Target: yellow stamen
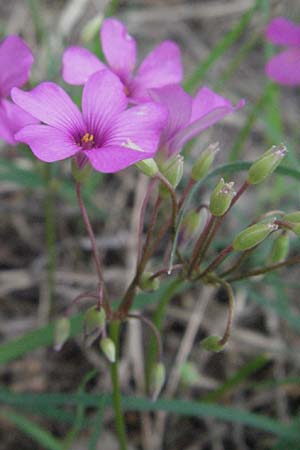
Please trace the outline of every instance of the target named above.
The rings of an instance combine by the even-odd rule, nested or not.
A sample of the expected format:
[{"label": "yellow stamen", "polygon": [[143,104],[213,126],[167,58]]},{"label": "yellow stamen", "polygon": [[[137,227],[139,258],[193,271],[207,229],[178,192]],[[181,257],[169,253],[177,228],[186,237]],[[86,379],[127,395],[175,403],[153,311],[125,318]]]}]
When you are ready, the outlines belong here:
[{"label": "yellow stamen", "polygon": [[81,141],[82,143],[86,143],[93,142],[94,140],[94,136],[93,134],[89,134],[88,132],[82,137]]}]

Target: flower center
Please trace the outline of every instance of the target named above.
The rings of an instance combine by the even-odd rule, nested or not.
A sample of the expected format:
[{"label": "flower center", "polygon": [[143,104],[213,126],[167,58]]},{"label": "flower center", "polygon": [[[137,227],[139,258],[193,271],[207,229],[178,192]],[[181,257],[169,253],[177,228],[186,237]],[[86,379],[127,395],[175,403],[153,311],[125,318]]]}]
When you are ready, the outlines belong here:
[{"label": "flower center", "polygon": [[83,150],[87,150],[91,149],[95,147],[95,142],[94,135],[87,132],[86,132],[83,137],[82,137],[79,145],[80,145]]}]

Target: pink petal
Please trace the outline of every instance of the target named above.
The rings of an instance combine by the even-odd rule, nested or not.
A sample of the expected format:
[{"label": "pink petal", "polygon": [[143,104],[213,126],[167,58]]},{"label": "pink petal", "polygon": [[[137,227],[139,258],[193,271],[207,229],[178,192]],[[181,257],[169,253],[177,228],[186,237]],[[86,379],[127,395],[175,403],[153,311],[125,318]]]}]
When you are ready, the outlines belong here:
[{"label": "pink petal", "polygon": [[103,70],[92,75],[84,86],[82,101],[83,116],[85,121],[88,132],[94,134],[97,140],[103,135],[115,116],[126,109],[128,101],[124,91],[124,87],[118,77],[108,70]]},{"label": "pink petal", "polygon": [[300,45],[300,25],[296,25],[291,21],[283,17],[277,17],[268,24],[265,34],[267,39],[273,43],[279,45],[296,46]]},{"label": "pink petal", "polygon": [[147,103],[132,108],[120,114],[114,122],[113,129],[110,131],[109,136],[102,148],[87,151],[86,155],[90,160],[95,169],[104,172],[115,172],[123,169],[141,160],[154,156],[158,146],[160,134],[166,122],[166,110],[159,105],[152,103]]},{"label": "pink petal", "polygon": [[265,68],[267,76],[280,84],[292,86],[300,85],[300,49],[294,48],[289,49],[280,53],[269,60]]},{"label": "pink petal", "polygon": [[174,85],[176,84],[154,89],[150,89],[149,92],[154,101],[160,103],[168,109],[168,119],[167,124],[161,136],[161,143],[163,144],[172,138],[174,134],[188,124],[191,115],[192,107],[192,97],[186,93],[180,85]]},{"label": "pink petal", "polygon": [[70,84],[75,85],[81,85],[85,83],[92,74],[98,71],[107,68],[95,55],[85,48],[79,47],[74,46],[69,48],[65,51],[63,55],[62,70],[62,76],[65,81]]},{"label": "pink petal", "polygon": [[50,125],[61,130],[67,131],[74,135],[81,134],[84,130],[84,125],[81,113],[68,95],[61,87],[54,83],[50,82],[43,82],[29,92],[25,92],[17,88],[12,89],[11,95],[15,103],[30,114],[46,124]]},{"label": "pink petal", "polygon": [[75,154],[79,151],[79,148],[72,137],[67,133],[50,126],[38,124],[40,125],[30,125],[22,129],[15,135],[15,139],[25,143],[29,146],[36,157],[45,162],[52,162],[65,159]]},{"label": "pink petal", "polygon": [[24,126],[37,123],[38,121],[33,117],[19,107],[13,103],[7,100],[3,100],[0,104],[0,137],[12,145],[16,144],[14,137],[15,133],[24,127]]},{"label": "pink petal", "polygon": [[132,97],[139,101],[144,101],[150,98],[147,92],[148,88],[156,88],[171,84],[176,84],[182,81],[183,72],[180,51],[179,47],[171,41],[165,41],[158,46],[146,57],[141,65],[133,82],[132,89]]},{"label": "pink petal", "polygon": [[192,114],[189,125],[177,133],[170,144],[170,150],[172,154],[179,152],[185,144],[188,141],[206,129],[222,119],[227,115],[240,108],[246,103],[242,100],[235,106],[232,105],[230,101],[215,93],[206,86],[198,91],[193,101]]},{"label": "pink petal", "polygon": [[121,78],[124,83],[129,79],[136,63],[136,42],[128,33],[126,27],[119,21],[115,19],[107,19],[103,21],[101,29],[101,38],[102,48],[106,59],[111,69]]},{"label": "pink petal", "polygon": [[9,36],[0,43],[0,96],[4,97],[9,95],[11,89],[15,86],[21,86],[29,80],[30,69],[34,61],[34,59],[31,51],[24,41],[17,36]]}]

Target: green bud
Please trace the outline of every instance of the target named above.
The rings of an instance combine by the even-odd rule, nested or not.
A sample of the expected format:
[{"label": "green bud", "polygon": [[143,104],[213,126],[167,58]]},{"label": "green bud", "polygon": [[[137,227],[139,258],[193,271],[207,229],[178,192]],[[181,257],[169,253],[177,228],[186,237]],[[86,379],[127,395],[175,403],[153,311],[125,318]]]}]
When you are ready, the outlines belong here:
[{"label": "green bud", "polygon": [[294,223],[300,223],[300,211],[294,211],[296,212],[289,213],[284,215],[282,218],[283,221]]},{"label": "green bud", "polygon": [[202,346],[205,350],[213,352],[219,352],[223,350],[224,349],[224,345],[220,344],[220,342],[222,338],[218,336],[208,336],[208,337],[202,340],[201,343]]},{"label": "green bud", "polygon": [[101,26],[103,19],[103,15],[99,14],[100,15],[97,15],[87,22],[87,23],[83,28],[81,33],[81,37],[82,41],[86,44],[92,41],[95,37],[99,35],[99,30]]},{"label": "green bud", "polygon": [[158,289],[160,285],[159,279],[158,278],[150,279],[152,277],[153,273],[151,272],[144,272],[140,277],[139,282],[139,286],[143,291],[150,292],[154,291]]},{"label": "green bud", "polygon": [[106,321],[106,314],[104,308],[98,309],[97,306],[92,306],[92,307],[88,309],[85,313],[84,317],[84,321],[85,333],[88,335],[92,333],[97,329],[101,330],[104,328]]},{"label": "green bud", "polygon": [[183,170],[184,160],[182,156],[180,155],[176,155],[176,156],[172,158],[167,160],[159,167],[161,172],[167,179],[175,190],[182,178],[183,174]]},{"label": "green bud", "polygon": [[88,161],[81,169],[78,165],[76,158],[72,158],[71,161],[71,167],[72,175],[75,180],[76,181],[80,183],[85,182],[90,176],[92,169],[92,168]]},{"label": "green bud", "polygon": [[150,382],[151,386],[152,398],[154,402],[158,397],[165,382],[166,375],[165,370],[163,363],[159,362],[161,363],[156,363],[152,369]]},{"label": "green bud", "polygon": [[111,363],[114,363],[116,360],[116,350],[114,342],[109,338],[105,337],[107,338],[102,338],[100,341],[100,347],[103,352],[107,358]]},{"label": "green bud", "polygon": [[192,385],[196,383],[199,379],[199,374],[197,368],[194,364],[190,362],[186,362],[186,363],[182,365],[180,372],[182,382],[187,385]]},{"label": "green bud", "polygon": [[184,235],[188,237],[189,236],[194,235],[199,229],[201,222],[201,213],[198,212],[194,210],[190,210],[185,216],[182,222],[182,227],[184,231]]},{"label": "green bud", "polygon": [[235,182],[226,183],[222,177],[213,191],[211,195],[209,208],[212,215],[215,216],[222,216],[226,213],[230,206],[232,200],[236,193],[233,188]]},{"label": "green bud", "polygon": [[294,225],[293,223],[292,230],[297,236],[300,236],[300,223],[295,223]]},{"label": "green bud", "polygon": [[282,144],[277,146],[273,146],[267,151],[256,161],[252,164],[249,170],[248,175],[248,179],[247,181],[251,184],[258,184],[264,181],[268,176],[272,174],[279,164],[287,152],[286,147]]},{"label": "green bud", "polygon": [[207,174],[213,163],[217,152],[219,151],[219,144],[218,142],[210,145],[202,152],[199,158],[193,166],[191,176],[194,181],[198,181],[203,178]]},{"label": "green bud", "polygon": [[141,172],[147,176],[152,177],[154,177],[159,171],[158,167],[154,159],[153,158],[150,158],[137,162],[135,165]]},{"label": "green bud", "polygon": [[271,252],[270,259],[270,263],[275,264],[282,261],[287,257],[289,250],[289,236],[287,232],[284,232],[281,234],[274,240]]},{"label": "green bud", "polygon": [[239,233],[235,238],[233,242],[233,249],[239,251],[244,251],[253,248],[267,238],[270,233],[278,229],[278,225],[273,222],[269,223],[261,223],[255,224],[247,228]]},{"label": "green bud", "polygon": [[70,331],[71,327],[70,324],[70,320],[66,317],[61,317],[56,321],[54,329],[54,348],[56,351],[60,351],[64,344],[66,342],[70,335]]}]

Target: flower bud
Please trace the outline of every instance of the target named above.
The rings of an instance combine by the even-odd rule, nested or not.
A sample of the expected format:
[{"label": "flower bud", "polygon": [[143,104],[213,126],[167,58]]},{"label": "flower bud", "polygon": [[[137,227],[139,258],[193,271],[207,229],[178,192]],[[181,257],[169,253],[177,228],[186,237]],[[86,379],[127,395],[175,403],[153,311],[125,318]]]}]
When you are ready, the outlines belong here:
[{"label": "flower bud", "polygon": [[100,347],[103,352],[107,358],[111,363],[114,363],[116,360],[116,350],[114,342],[109,338],[105,337],[107,338],[102,338],[100,341]]},{"label": "flower bud", "polygon": [[255,224],[247,228],[239,233],[235,238],[232,245],[234,250],[240,251],[244,251],[253,248],[267,238],[270,233],[278,229],[278,225],[273,222],[269,223],[261,223]]},{"label": "flower bud", "polygon": [[222,338],[218,336],[208,336],[208,337],[202,340],[201,343],[202,346],[205,350],[213,352],[219,352],[223,350],[224,349],[224,345],[220,344],[220,342]]},{"label": "flower bud", "polygon": [[273,146],[267,151],[256,161],[252,164],[248,172],[248,183],[253,184],[258,184],[265,180],[268,176],[272,174],[279,164],[287,152],[287,148],[282,144],[277,146]]},{"label": "flower bud", "polygon": [[300,211],[294,211],[296,212],[289,213],[284,215],[282,219],[284,221],[290,222],[293,223],[300,223]]},{"label": "flower bud", "polygon": [[273,265],[282,261],[287,257],[289,250],[289,236],[287,232],[284,232],[281,234],[274,240],[271,252],[270,259],[270,261]]},{"label": "flower bud", "polygon": [[180,155],[176,155],[176,156],[166,161],[160,166],[160,170],[161,172],[167,179],[173,187],[175,189],[178,185],[182,178],[183,174],[183,170],[184,160],[182,156]]},{"label": "flower bud", "polygon": [[211,195],[209,208],[212,215],[215,216],[222,216],[226,213],[230,206],[232,200],[236,193],[233,188],[235,182],[226,183],[222,177],[213,191]]},{"label": "flower bud", "polygon": [[141,172],[147,176],[152,177],[156,175],[159,171],[158,167],[154,159],[153,158],[150,158],[137,162],[135,165]]},{"label": "flower bud", "polygon": [[75,180],[76,181],[80,183],[85,182],[89,177],[91,173],[92,169],[91,165],[87,161],[81,168],[78,164],[78,160],[77,162],[76,158],[72,158],[71,161],[71,167],[72,175]]},{"label": "flower bud", "polygon": [[151,279],[151,278],[153,275],[153,273],[151,272],[145,272],[140,276],[139,281],[139,285],[140,289],[147,292],[151,292],[157,290],[159,287],[160,283],[158,278]]},{"label": "flower bud", "polygon": [[163,363],[159,362],[154,365],[153,369],[152,369],[150,382],[151,386],[152,397],[153,401],[155,401],[159,395],[163,386],[165,382],[166,375],[165,370]]},{"label": "flower bud", "polygon": [[104,309],[102,308],[100,309],[96,306],[92,306],[92,307],[88,309],[85,313],[84,318],[84,324],[85,332],[88,336],[89,335],[95,331],[97,329],[101,330],[104,328],[106,321],[106,314]]},{"label": "flower bud", "polygon": [[70,320],[66,317],[61,317],[56,321],[54,331],[54,348],[56,351],[60,351],[64,344],[66,342],[70,335],[70,331],[71,327],[70,324]]},{"label": "flower bud", "polygon": [[191,176],[194,181],[198,181],[203,178],[207,174],[213,163],[217,152],[219,151],[219,143],[217,142],[208,146],[201,154],[199,158],[194,165],[192,169]]}]

